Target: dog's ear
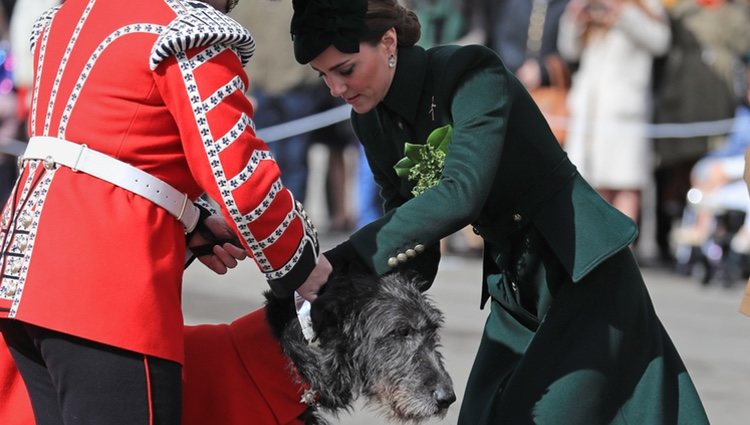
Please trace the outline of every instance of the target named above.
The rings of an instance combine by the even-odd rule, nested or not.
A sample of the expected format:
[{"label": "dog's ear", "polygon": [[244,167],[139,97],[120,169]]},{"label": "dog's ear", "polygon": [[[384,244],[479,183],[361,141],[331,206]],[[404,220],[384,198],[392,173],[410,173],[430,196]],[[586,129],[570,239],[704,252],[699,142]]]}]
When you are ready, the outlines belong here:
[{"label": "dog's ear", "polygon": [[421,292],[427,291],[432,286],[432,282],[427,280],[423,275],[423,274],[413,270],[402,270],[398,270],[384,275],[384,279],[393,279],[407,285],[412,285]]},{"label": "dog's ear", "polygon": [[317,299],[312,303],[311,314],[314,330],[319,340],[323,343],[335,339],[335,335],[343,333],[343,325],[350,316],[360,310],[363,305],[372,297],[376,290],[379,280],[376,276],[367,274],[349,275],[339,274],[331,278],[324,286]]}]

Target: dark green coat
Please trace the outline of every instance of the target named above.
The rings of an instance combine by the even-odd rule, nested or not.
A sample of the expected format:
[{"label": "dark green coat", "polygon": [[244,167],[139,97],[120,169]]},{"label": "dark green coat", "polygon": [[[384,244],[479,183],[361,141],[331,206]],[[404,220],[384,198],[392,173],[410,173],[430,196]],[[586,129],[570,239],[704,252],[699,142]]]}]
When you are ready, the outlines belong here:
[{"label": "dark green coat", "polygon": [[[491,312],[462,405],[460,424],[646,424],[707,423],[703,409],[685,369],[655,314],[637,266],[628,248],[637,233],[634,223],[604,201],[576,172],[526,91],[495,54],[482,46],[446,46],[425,50],[419,47],[400,48],[394,81],[384,100],[371,113],[352,115],[353,126],[366,151],[368,161],[385,200],[386,214],[349,238],[360,258],[379,275],[397,268],[415,268],[430,278],[437,268],[439,240],[470,224],[485,240],[483,298],[491,297]],[[410,193],[413,183],[397,176],[393,167],[404,155],[404,142],[424,143],[431,131],[448,123],[454,127],[440,182],[415,198]]]}]

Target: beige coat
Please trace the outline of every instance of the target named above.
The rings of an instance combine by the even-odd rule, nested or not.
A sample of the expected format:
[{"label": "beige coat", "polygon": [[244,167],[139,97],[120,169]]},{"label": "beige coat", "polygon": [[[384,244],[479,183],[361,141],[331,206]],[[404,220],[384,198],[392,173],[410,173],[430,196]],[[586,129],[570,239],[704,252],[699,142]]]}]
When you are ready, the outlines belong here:
[{"label": "beige coat", "polygon": [[624,2],[616,24],[607,31],[584,41],[582,35],[584,28],[569,7],[561,17],[558,38],[558,49],[564,59],[581,64],[574,75],[568,99],[570,118],[565,148],[570,158],[587,181],[596,188],[621,189],[639,189],[649,184],[652,169],[651,142],[647,134],[647,126],[651,118],[651,82],[653,57],[664,54],[670,46],[670,30],[665,13],[659,0],[644,0],[645,4],[658,19],[652,17],[632,2]]}]

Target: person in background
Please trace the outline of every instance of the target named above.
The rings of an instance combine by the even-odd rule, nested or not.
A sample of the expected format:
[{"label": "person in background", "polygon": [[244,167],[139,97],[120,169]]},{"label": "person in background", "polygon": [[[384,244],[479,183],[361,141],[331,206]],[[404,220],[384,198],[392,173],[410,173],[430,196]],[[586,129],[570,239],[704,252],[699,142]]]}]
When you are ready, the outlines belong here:
[{"label": "person in background", "polygon": [[655,312],[630,246],[638,231],[634,223],[597,194],[572,165],[527,90],[493,51],[481,45],[436,47],[426,50],[416,45],[421,27],[414,13],[392,0],[295,0],[291,28],[297,61],[318,71],[333,95],[352,104],[352,125],[363,146],[385,202],[385,215],[354,233],[346,241],[324,254],[334,266],[334,274],[356,271],[381,275],[395,271],[418,273],[431,284],[438,269],[440,239],[470,224],[485,241],[481,303],[489,301],[490,311],[464,396],[458,421],[460,425],[510,423],[612,425],[639,424],[708,424],[708,419],[687,370]]},{"label": "person in background", "polygon": [[712,125],[698,125],[690,132],[654,139],[656,198],[656,237],[661,259],[669,263],[675,263],[672,248],[673,225],[679,222],[687,204],[687,193],[691,187],[690,174],[695,163],[723,142],[731,127],[727,125],[717,132],[717,124],[732,118],[738,104],[744,96],[744,88],[741,83],[741,56],[750,50],[750,11],[747,2],[722,0],[671,0],[666,3],[672,31],[672,43],[666,55],[656,61],[654,69],[654,119],[655,124],[686,123],[712,123]]},{"label": "person in background", "polygon": [[[292,46],[287,38],[279,35],[279,28],[290,20],[292,13],[292,6],[288,1],[249,0],[239,4],[233,14],[240,23],[248,27],[256,41],[257,45],[253,60],[249,63],[247,69],[252,78],[249,93],[253,101],[255,109],[254,122],[260,129],[284,123],[311,115],[318,111],[321,83],[314,72],[295,66],[292,53]],[[311,141],[309,133],[304,133],[270,143],[269,147],[282,173],[285,186],[290,189],[296,200],[305,203],[309,170],[308,153]]]},{"label": "person in background", "polygon": [[549,68],[549,64],[560,59],[557,39],[560,18],[569,0],[527,0],[489,1],[475,0],[474,10],[479,13],[480,18],[472,21],[480,23],[485,35],[485,44],[500,56],[509,70],[515,74],[529,91],[538,87],[550,85],[554,71]]},{"label": "person in background", "polygon": [[19,126],[16,113],[17,107],[17,98],[13,81],[14,63],[14,56],[9,38],[9,11],[4,3],[0,3],[0,203],[4,203],[11,191],[17,176],[17,168],[12,146],[18,134]]},{"label": "person in background", "polygon": [[[180,292],[187,244],[236,237],[242,248],[226,243],[212,248],[211,254],[239,258],[249,253],[277,296],[290,297],[295,293],[312,302],[331,271],[328,261],[320,257],[317,235],[303,208],[282,183],[280,172],[265,143],[254,135],[253,108],[245,94],[249,83],[243,67],[252,56],[255,43],[247,30],[225,14],[237,0],[210,0],[209,4],[179,0],[70,0],[41,14],[31,38],[35,72],[28,127],[30,139],[17,184],[2,213],[1,228],[0,329],[26,385],[38,424],[100,423],[109,425],[180,424],[184,343]],[[221,235],[206,224],[211,217],[190,202],[204,193],[219,204],[223,226]]]},{"label": "person in background", "polygon": [[[356,184],[347,152],[354,146],[355,138],[348,122],[340,122],[312,131],[311,136],[313,142],[325,146],[328,156],[325,171],[325,203],[328,214],[328,222],[327,231],[333,234],[346,233],[352,230],[356,224],[350,205],[351,195]],[[338,99],[330,98],[323,83],[319,81],[315,95],[318,103],[317,107],[320,112],[327,111],[342,106],[343,102]]]},{"label": "person in background", "polygon": [[570,121],[565,149],[580,172],[606,200],[636,222],[640,217],[642,191],[651,181],[652,168],[651,141],[646,131],[651,121],[653,57],[666,53],[670,45],[670,30],[667,18],[659,0],[571,0],[560,21],[558,47],[561,54],[567,61],[579,63],[568,98]]},{"label": "person in background", "polygon": [[[745,152],[750,145],[750,87],[745,82],[745,96],[736,108],[731,129],[723,142],[694,164],[690,176],[691,188],[687,195],[688,201],[679,226],[672,230],[673,249],[675,253],[677,270],[692,274],[693,264],[701,264],[704,272],[702,283],[707,285],[716,275],[723,278],[725,286],[731,286],[745,271],[741,257],[750,254],[750,199],[742,179],[745,166]],[[750,53],[743,56],[744,76],[750,77]],[[744,222],[739,221],[744,213]]]},{"label": "person in background", "polygon": [[[730,134],[726,137],[725,142],[696,162],[691,171],[691,185],[700,199],[696,204],[700,204],[718,194],[731,183],[742,180],[745,164],[745,152],[750,145],[750,89],[748,95],[737,108],[734,117],[734,122]],[[693,218],[682,222],[682,226],[673,230],[673,240],[678,244],[699,245],[707,240],[713,228],[713,215],[710,208],[703,208],[693,205],[688,205],[688,215]],[[725,203],[719,199],[715,199],[711,203],[719,205]]]}]

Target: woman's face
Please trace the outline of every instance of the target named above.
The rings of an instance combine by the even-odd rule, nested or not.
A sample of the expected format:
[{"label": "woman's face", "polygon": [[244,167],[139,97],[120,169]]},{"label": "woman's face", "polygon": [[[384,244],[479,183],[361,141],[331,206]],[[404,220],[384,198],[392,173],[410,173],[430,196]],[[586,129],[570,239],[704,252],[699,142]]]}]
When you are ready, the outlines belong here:
[{"label": "woman's face", "polygon": [[362,114],[370,111],[380,103],[388,92],[395,72],[395,67],[388,66],[390,56],[396,54],[396,37],[395,30],[391,29],[385,33],[378,44],[360,43],[360,52],[351,54],[342,53],[333,46],[329,47],[309,63],[319,74],[329,88],[332,96],[340,97],[350,104],[355,112]]}]

